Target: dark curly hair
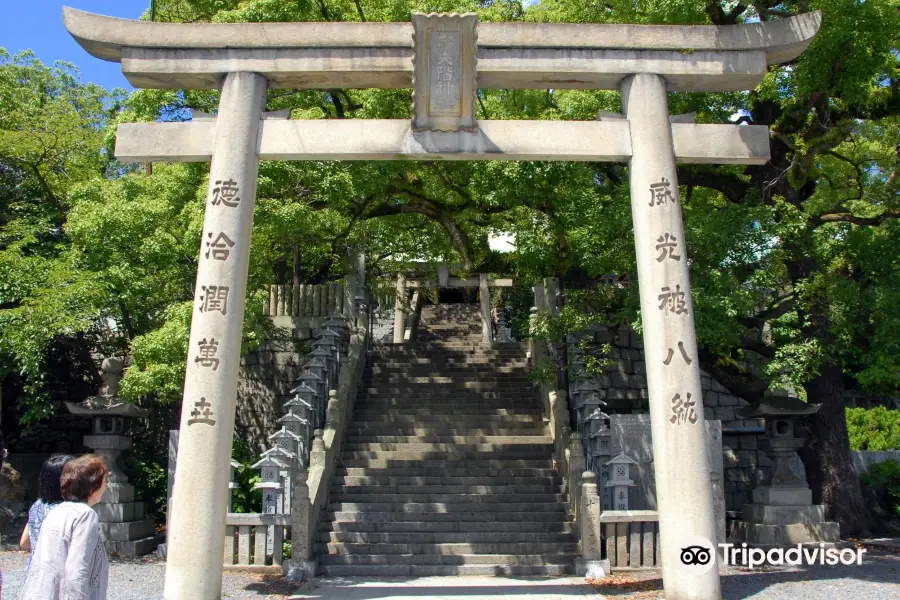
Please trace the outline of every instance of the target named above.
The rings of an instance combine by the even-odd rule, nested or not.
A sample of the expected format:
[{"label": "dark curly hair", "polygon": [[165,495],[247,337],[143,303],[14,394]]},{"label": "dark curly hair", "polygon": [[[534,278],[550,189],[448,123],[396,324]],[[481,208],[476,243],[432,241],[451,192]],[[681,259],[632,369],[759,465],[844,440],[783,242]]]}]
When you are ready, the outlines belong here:
[{"label": "dark curly hair", "polygon": [[64,454],[58,454],[52,456],[43,463],[40,473],[39,482],[39,497],[43,503],[48,504],[58,503],[63,501],[61,490],[61,478],[64,467],[66,463],[74,458],[73,456]]}]

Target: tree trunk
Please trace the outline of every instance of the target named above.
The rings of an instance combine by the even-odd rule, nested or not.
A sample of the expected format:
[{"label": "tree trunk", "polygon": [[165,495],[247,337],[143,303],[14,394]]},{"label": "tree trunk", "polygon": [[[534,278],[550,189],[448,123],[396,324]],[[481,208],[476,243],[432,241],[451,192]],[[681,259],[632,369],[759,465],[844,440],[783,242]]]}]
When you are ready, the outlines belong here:
[{"label": "tree trunk", "polygon": [[[811,484],[820,482],[822,502],[825,506],[826,516],[840,523],[842,537],[853,536],[865,536],[870,534],[872,522],[870,513],[863,499],[859,478],[853,469],[850,452],[840,368],[832,364],[825,364],[819,374],[805,386],[810,404],[821,404],[819,411],[811,417],[812,437],[809,442],[812,453],[818,460],[810,460],[808,466],[804,460],[806,469],[812,468]],[[820,472],[815,472],[817,466]]]}]

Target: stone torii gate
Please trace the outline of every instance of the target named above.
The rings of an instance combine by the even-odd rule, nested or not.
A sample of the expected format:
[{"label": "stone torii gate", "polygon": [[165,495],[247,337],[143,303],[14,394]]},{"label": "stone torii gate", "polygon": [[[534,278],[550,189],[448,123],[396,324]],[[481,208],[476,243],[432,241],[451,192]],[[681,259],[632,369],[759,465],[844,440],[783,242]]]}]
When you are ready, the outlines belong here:
[{"label": "stone torii gate", "polygon": [[[413,15],[411,23],[298,23],[168,24],[115,19],[65,8],[63,17],[68,31],[92,56],[121,63],[123,73],[135,87],[222,89],[217,119],[186,123],[121,124],[117,132],[116,156],[125,161],[211,161],[211,172],[196,286],[180,432],[183,459],[177,463],[164,597],[169,600],[220,598],[225,511],[250,240],[259,160],[394,160],[398,159],[628,161],[649,390],[665,591],[668,600],[717,600],[722,598],[717,568],[687,570],[679,563],[680,550],[698,537],[716,540],[703,421],[702,397],[676,163],[763,164],[769,159],[768,130],[763,126],[703,125],[668,116],[667,91],[725,91],[753,89],[771,65],[793,60],[807,48],[822,22],[818,12],[779,21],[731,26],[660,26],[589,24],[476,23],[476,15]],[[414,116],[411,120],[292,120],[272,118],[264,113],[267,88],[414,88]],[[475,103],[477,88],[611,89],[621,91],[624,115],[604,114],[596,122],[477,121]]]}]

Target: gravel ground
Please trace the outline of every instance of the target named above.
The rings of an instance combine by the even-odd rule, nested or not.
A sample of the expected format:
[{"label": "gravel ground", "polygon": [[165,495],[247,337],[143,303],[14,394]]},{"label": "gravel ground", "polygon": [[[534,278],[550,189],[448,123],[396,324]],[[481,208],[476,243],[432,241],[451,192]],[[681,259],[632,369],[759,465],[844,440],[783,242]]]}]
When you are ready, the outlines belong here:
[{"label": "gravel ground", "polygon": [[[724,600],[897,600],[900,596],[900,555],[869,550],[861,566],[822,566],[776,569],[732,570],[722,578]],[[111,563],[109,600],[150,600],[162,597],[164,570],[164,562],[154,559],[132,560],[114,559]],[[277,578],[225,573],[222,598],[248,600],[322,597],[317,592],[307,597],[301,588],[286,585]],[[615,600],[663,600],[662,583],[656,571],[619,574],[595,584],[599,596]],[[0,564],[4,579],[2,600],[19,600],[18,592],[23,582],[25,554],[17,552],[0,552]]]}]

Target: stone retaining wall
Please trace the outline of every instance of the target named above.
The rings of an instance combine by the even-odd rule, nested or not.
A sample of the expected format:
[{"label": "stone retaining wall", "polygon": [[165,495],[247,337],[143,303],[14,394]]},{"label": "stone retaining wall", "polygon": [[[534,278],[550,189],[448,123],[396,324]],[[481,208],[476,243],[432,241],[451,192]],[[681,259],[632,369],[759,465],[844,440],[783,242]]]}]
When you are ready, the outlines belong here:
[{"label": "stone retaining wall", "polygon": [[[738,417],[736,410],[749,403],[733,395],[710,376],[701,371],[704,410],[706,419],[721,420],[723,429],[724,479],[726,510],[731,511],[741,510],[743,504],[750,502],[752,489],[769,475],[772,465],[762,448],[763,434],[751,432],[737,434],[736,430],[761,427],[763,423],[758,419],[743,419]],[[589,333],[594,347],[604,344],[611,344],[610,351],[603,357],[611,360],[612,364],[604,368],[604,375],[596,379],[599,385],[607,391],[608,412],[623,413],[645,413],[649,411],[646,371],[641,335],[625,327],[613,328],[595,325]]]},{"label": "stone retaining wall", "polygon": [[242,357],[239,377],[235,431],[236,437],[246,441],[259,453],[272,446],[267,436],[278,429],[275,420],[284,414],[283,405],[290,397],[289,391],[297,386],[302,370],[302,365],[306,363],[316,338],[321,333],[326,317],[302,317],[278,316],[273,318],[275,325],[290,332],[291,342],[266,342],[257,349]]}]

